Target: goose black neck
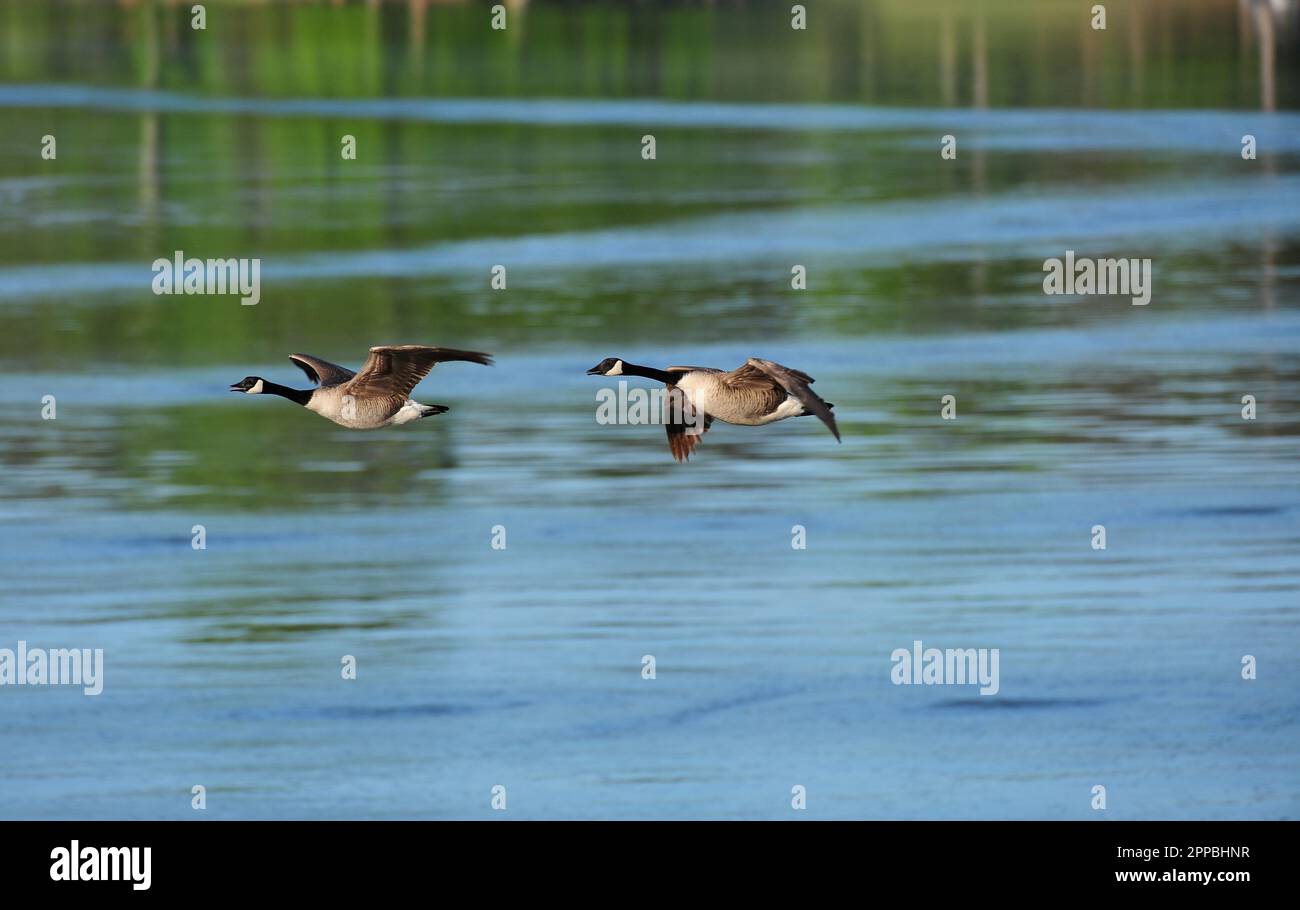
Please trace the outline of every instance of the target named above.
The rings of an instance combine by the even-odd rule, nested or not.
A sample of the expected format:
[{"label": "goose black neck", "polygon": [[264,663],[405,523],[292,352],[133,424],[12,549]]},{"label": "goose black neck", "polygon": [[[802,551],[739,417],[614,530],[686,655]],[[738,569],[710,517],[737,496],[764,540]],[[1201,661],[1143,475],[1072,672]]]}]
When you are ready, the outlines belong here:
[{"label": "goose black neck", "polygon": [[679,374],[668,372],[645,366],[624,362],[622,374],[644,377],[671,384],[675,383]]},{"label": "goose black neck", "polygon": [[295,390],[263,379],[262,388],[263,394],[274,394],[292,401],[300,405],[307,405],[315,389],[303,390]]}]

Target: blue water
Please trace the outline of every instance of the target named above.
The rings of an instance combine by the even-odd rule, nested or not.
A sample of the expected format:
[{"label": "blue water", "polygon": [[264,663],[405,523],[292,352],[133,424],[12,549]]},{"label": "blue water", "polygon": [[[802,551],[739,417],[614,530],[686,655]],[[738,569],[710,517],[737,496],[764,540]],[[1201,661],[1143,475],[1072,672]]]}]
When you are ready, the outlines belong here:
[{"label": "blue water", "polygon": [[[282,250],[270,244],[261,305],[156,299],[147,291],[151,254],[107,240],[50,262],[0,257],[0,644],[105,649],[105,690],[0,689],[0,817],[192,818],[190,790],[207,787],[207,818],[493,818],[490,789],[503,785],[511,818],[789,818],[792,786],[807,787],[807,818],[1293,818],[1300,814],[1300,239],[1295,114],[1274,115],[1275,158],[1245,170],[1233,138],[1257,117],[1215,111],[1014,113],[673,104],[672,103],[197,99],[95,86],[0,87],[0,110],[189,117],[362,118],[522,126],[531,136],[563,122],[586,150],[587,130],[651,118],[687,133],[734,126],[724,150],[752,143],[743,131],[809,131],[824,140],[817,155],[850,170],[858,151],[839,135],[855,130],[905,156],[946,122],[972,129],[990,157],[1001,147],[1040,165],[1049,154],[1121,147],[1132,155],[1161,139],[1179,150],[1154,171],[1097,168],[1088,184],[1045,169],[1031,179],[990,171],[976,192],[915,177],[917,193],[832,201],[772,186],[789,148],[774,138],[719,182],[699,178],[709,209],[656,220],[621,217],[644,200],[645,186],[575,183],[553,192],[610,208],[600,226],[552,228],[514,217],[497,233]],[[814,421],[712,429],[689,466],[673,464],[660,429],[595,423],[598,379],[583,374],[603,356],[734,368],[752,354],[806,369],[837,408],[840,446]],[[431,341],[493,350],[494,368],[443,366],[416,393],[453,411],[381,434],[349,433],[277,400],[236,398],[225,387],[253,374],[300,381],[284,355],[301,349],[354,365],[371,342]],[[98,171],[0,181],[12,203],[0,223],[14,235],[62,230],[133,237],[138,224],[113,192],[100,199],[64,194],[95,179],[134,191],[133,139],[104,139],[108,163]],[[1146,308],[1124,298],[1045,298],[1041,260],[1069,249],[1153,258],[1157,290]],[[920,639],[929,647],[999,648],[1000,690],[892,685],[890,653]],[[204,198],[160,209],[162,228],[242,221],[240,175],[216,175]],[[310,160],[279,174],[272,198],[279,225],[316,223],[287,200],[312,208],[337,191]],[[340,329],[312,306],[391,283],[398,306]],[[209,351],[193,333],[168,334],[187,306],[228,306],[235,342]],[[427,190],[451,180],[435,161],[376,164],[366,179]],[[787,291],[790,262],[807,262],[816,306]],[[513,296],[484,291],[487,269],[509,262]],[[533,206],[552,173],[493,204]],[[76,355],[27,345],[22,333],[54,332]],[[58,399],[58,420],[39,420],[41,396]],[[940,419],[942,396],[956,395],[957,420]],[[340,658],[358,659],[358,679],[340,679]],[[1089,546],[1094,524],[1107,527],[1107,550]],[[1105,813],[1090,808],[1093,786],[1108,789]],[[191,549],[191,526],[206,527],[207,549]],[[1243,655],[1258,660],[1258,679],[1241,679]],[[406,193],[415,210],[446,197]],[[1258,416],[1242,419],[1241,398],[1255,396]],[[803,550],[791,548],[792,528],[807,531]]]},{"label": "blue water", "polygon": [[[506,784],[511,817],[785,817],[792,785],[808,787],[810,817],[1090,817],[1089,788],[1108,787],[1108,817],[1270,817],[1296,814],[1296,595],[1300,506],[1291,433],[1279,434],[1277,412],[1297,413],[1294,381],[1255,383],[1265,417],[1239,428],[1230,373],[1260,358],[1293,359],[1300,323],[1292,313],[1196,326],[1098,331],[1089,346],[1054,345],[1051,333],[793,346],[790,362],[823,361],[819,384],[834,392],[847,441],[840,447],[813,426],[714,429],[688,469],[668,461],[657,428],[595,426],[591,387],[566,359],[516,353],[512,371],[547,380],[525,403],[502,371],[486,386],[449,376],[439,390],[457,403],[453,465],[432,465],[409,478],[410,499],[371,510],[351,486],[374,458],[426,448],[418,432],[372,441],[306,422],[298,445],[266,453],[316,470],[290,511],[245,515],[165,506],[171,490],[153,487],[161,507],[114,511],[112,477],[53,454],[5,472],[6,627],[31,641],[103,647],[108,655],[103,696],[60,690],[6,692],[5,815],[189,818],[188,788],[206,785],[211,817],[487,817],[490,787]],[[1001,692],[891,685],[889,653],[919,638],[931,646],[1000,648]],[[83,405],[144,421],[155,375],[88,390]],[[10,375],[3,384],[9,422],[40,387],[75,401],[78,387]],[[205,406],[205,376],[177,374],[167,405]],[[60,447],[76,452],[102,429],[59,421]],[[950,427],[932,414],[940,390],[955,389],[964,410]],[[14,493],[62,484],[57,510]],[[190,549],[190,523],[206,523],[208,550]],[[340,655],[358,657],[358,680],[339,679]],[[1259,680],[1238,678],[1243,653],[1259,659]],[[1108,550],[1091,550],[1089,527],[1107,524]],[[790,548],[794,524],[807,527],[807,550]],[[741,351],[705,350],[709,362],[731,363]],[[505,551],[488,545],[495,524],[508,529]],[[657,679],[640,678],[644,654],[657,658]]]}]

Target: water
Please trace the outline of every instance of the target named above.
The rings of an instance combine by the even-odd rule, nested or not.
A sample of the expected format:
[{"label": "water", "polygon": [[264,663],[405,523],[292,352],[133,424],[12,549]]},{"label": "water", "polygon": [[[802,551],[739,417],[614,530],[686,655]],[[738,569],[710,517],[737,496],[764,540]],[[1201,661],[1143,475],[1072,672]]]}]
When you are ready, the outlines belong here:
[{"label": "water", "polygon": [[[786,818],[795,784],[815,818],[1093,818],[1091,787],[1107,786],[1107,818],[1293,818],[1300,814],[1299,492],[1295,455],[1300,428],[1300,114],[1256,111],[1250,66],[1175,96],[1160,73],[1235,54],[1236,5],[1207,4],[1190,61],[1152,39],[1151,58],[1104,58],[1104,80],[1046,67],[1033,85],[1043,104],[1002,95],[1017,13],[993,5],[985,23],[992,108],[940,109],[946,87],[871,82],[858,56],[838,54],[826,85],[806,58],[780,81],[717,80],[716,63],[674,54],[675,40],[715,47],[731,72],[750,72],[786,25],[739,40],[688,8],[641,10],[633,56],[658,60],[679,84],[584,82],[564,15],[603,27],[627,11],[530,4],[526,45],[552,63],[524,87],[435,67],[445,33],[483,44],[461,7],[216,7],[255,48],[216,32],[196,52],[168,8],[79,7],[67,26],[84,55],[52,54],[66,27],[0,6],[31,52],[0,61],[0,404],[0,646],[104,648],[104,694],[65,688],[0,688],[0,817],[192,818],[190,787],[208,788],[207,818],[491,818],[490,788],[505,784],[512,818]],[[715,425],[688,466],[675,465],[659,427],[597,426],[592,366],[604,357],[734,367],[756,353],[809,371],[838,412],[842,446],[812,419],[756,429]],[[416,394],[450,413],[387,433],[350,433],[279,400],[230,396],[226,385],[250,373],[301,385],[287,353],[304,350],[355,367],[371,343],[428,342],[495,352],[497,366],[441,365]],[[193,54],[257,55],[269,28],[290,60],[310,58],[328,14],[352,18],[335,48],[345,61],[380,52],[404,83],[314,84],[306,70],[196,66]],[[1065,253],[1152,257],[1156,292],[1146,308],[1117,297],[1044,297],[1042,260]],[[179,249],[195,256],[262,256],[263,301],[151,295],[149,262]],[[892,685],[890,653],[919,639],[928,646],[999,648],[1001,691]],[[971,22],[888,3],[848,7],[881,16],[886,37],[952,27],[963,49]],[[1043,12],[1056,42],[1094,40]],[[404,22],[423,14],[428,46],[410,44]],[[341,133],[358,135],[358,161],[336,159]],[[958,133],[958,160],[939,159],[937,136]],[[45,132],[59,137],[55,163],[33,154]],[[1260,138],[1260,160],[1239,158],[1243,132]],[[657,134],[659,159],[640,160],[640,135]],[[489,268],[508,265],[509,289],[489,290]],[[808,266],[808,290],[788,289],[793,263]],[[145,62],[120,52],[143,27]],[[716,12],[737,28],[761,6]],[[956,395],[958,419],[940,420],[940,397]],[[57,420],[39,419],[43,395],[56,396]],[[358,679],[340,679],[342,656],[356,656]],[[1240,679],[1245,654],[1258,659],[1258,680]],[[1107,527],[1106,551],[1089,547],[1095,523]],[[1240,419],[1245,394],[1259,402],[1254,422]],[[1295,71],[1283,42],[1279,75]]]}]

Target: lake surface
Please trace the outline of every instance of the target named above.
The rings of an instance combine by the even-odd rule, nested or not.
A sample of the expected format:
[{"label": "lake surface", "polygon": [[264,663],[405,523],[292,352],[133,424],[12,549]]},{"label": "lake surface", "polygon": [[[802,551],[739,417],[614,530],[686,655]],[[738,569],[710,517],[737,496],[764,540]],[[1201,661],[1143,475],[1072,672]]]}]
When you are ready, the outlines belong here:
[{"label": "lake surface", "polygon": [[[500,36],[477,5],[210,5],[207,33],[190,30],[185,7],[0,2],[0,591],[0,646],[103,648],[105,689],[0,687],[0,818],[1296,818],[1300,813],[1300,138],[1293,20],[1261,21],[1248,3],[1113,5],[1111,27],[1094,33],[1069,4],[1007,5],[840,3],[794,33],[780,4],[728,7],[526,4]],[[673,463],[661,427],[598,425],[593,365],[603,358],[735,367],[754,354],[809,371],[837,411],[843,444],[812,419],[754,428],[714,425],[687,466]],[[493,351],[497,365],[444,364],[415,392],[450,413],[378,434],[346,431],[279,399],[231,396],[226,386],[249,374],[305,386],[286,354],[303,350],[353,367],[375,343],[426,343]],[[262,300],[152,294],[152,260],[188,256],[262,258]],[[1153,298],[1044,295],[1043,260],[1065,254],[1152,259]],[[891,652],[926,647],[999,649],[1001,688],[893,685]],[[357,160],[340,159],[342,135],[357,137]],[[207,787],[207,811],[191,810],[192,786]],[[508,811],[491,810],[493,786],[507,787]],[[957,159],[939,157],[942,135],[957,137]],[[795,785],[807,787],[807,811],[789,807]],[[942,396],[956,396],[956,420],[940,419]],[[807,290],[791,289],[792,266],[807,268]],[[1256,136],[1258,158],[1241,158],[1242,135]],[[57,137],[57,159],[39,157],[45,134]],[[488,285],[496,264],[508,268],[506,290]],[[342,656],[356,657],[357,679],[341,679]],[[1258,679],[1242,680],[1243,655],[1257,659]],[[1106,811],[1091,809],[1093,786],[1106,786]]]}]

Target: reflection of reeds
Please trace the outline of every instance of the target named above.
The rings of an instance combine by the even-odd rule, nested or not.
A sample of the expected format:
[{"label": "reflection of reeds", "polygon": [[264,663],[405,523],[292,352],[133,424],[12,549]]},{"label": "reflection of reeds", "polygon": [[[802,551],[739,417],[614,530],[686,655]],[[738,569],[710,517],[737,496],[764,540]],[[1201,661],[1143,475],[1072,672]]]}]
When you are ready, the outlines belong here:
[{"label": "reflection of reeds", "polygon": [[1256,0],[1253,4],[1253,21],[1259,37],[1259,60],[1260,106],[1265,111],[1276,110],[1275,57],[1274,11],[1266,0]]},{"label": "reflection of reeds", "polygon": [[1128,36],[1127,44],[1129,53],[1130,80],[1134,105],[1140,104],[1143,93],[1143,80],[1145,56],[1143,16],[1140,14],[1141,8],[1138,4],[1132,4],[1127,7],[1126,27]]},{"label": "reflection of reeds", "polygon": [[973,93],[973,107],[984,110],[989,107],[988,84],[988,54],[986,34],[985,17],[981,11],[977,11],[973,29],[972,75]]},{"label": "reflection of reeds", "polygon": [[[1111,5],[1108,30],[1092,30],[1089,6],[1069,2],[864,0],[815,6],[802,33],[790,30],[787,11],[764,4],[506,3],[510,25],[503,34],[487,28],[488,3],[403,0],[337,4],[332,0],[293,2],[209,2],[207,32],[191,32],[189,0],[121,0],[117,6],[78,0],[0,6],[0,77],[12,81],[61,80],[160,86],[203,93],[315,97],[412,96],[657,96],[744,101],[842,101],[851,103],[956,106],[1240,107],[1247,83],[1263,109],[1294,106],[1295,59],[1277,49],[1293,45],[1300,16],[1293,0],[1148,0]],[[1224,36],[1234,35],[1248,53],[1250,72],[1234,70],[1225,56]],[[143,20],[153,17],[160,27],[142,31]]]},{"label": "reflection of reeds", "polygon": [[940,96],[942,107],[954,107],[957,103],[957,42],[952,11],[945,9],[940,17],[939,40]]}]

